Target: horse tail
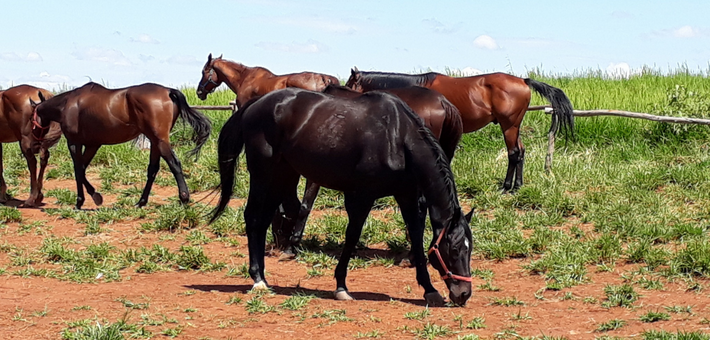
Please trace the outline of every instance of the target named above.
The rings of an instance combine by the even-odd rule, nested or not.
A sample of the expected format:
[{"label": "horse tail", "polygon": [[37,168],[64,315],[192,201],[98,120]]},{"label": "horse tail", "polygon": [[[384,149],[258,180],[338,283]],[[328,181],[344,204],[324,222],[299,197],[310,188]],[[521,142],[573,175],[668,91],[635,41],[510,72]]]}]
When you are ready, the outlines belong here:
[{"label": "horse tail", "polygon": [[440,139],[439,141],[444,152],[448,158],[450,164],[453,158],[456,149],[461,139],[463,132],[463,126],[461,116],[458,109],[450,102],[442,96],[441,104],[445,112],[445,117],[442,128]]},{"label": "horse tail", "polygon": [[549,133],[556,134],[558,129],[561,128],[565,134],[565,137],[574,139],[574,124],[573,107],[571,102],[564,92],[560,89],[534,79],[526,78],[524,80],[526,84],[551,103],[553,110],[553,115],[557,119],[553,118]]},{"label": "horse tail", "polygon": [[202,113],[190,107],[183,93],[175,89],[170,89],[169,95],[172,101],[177,105],[179,113],[179,117],[193,128],[193,134],[192,141],[195,143],[196,147],[187,154],[193,155],[197,158],[201,149],[206,142],[211,132],[212,126],[211,121]]},{"label": "horse tail", "polygon": [[242,127],[242,118],[246,109],[262,97],[256,97],[249,100],[236,111],[225,123],[222,128],[218,138],[218,164],[220,176],[220,186],[221,190],[220,199],[217,207],[213,210],[213,214],[209,223],[211,223],[221,216],[230,200],[233,192],[236,167],[239,157],[245,144]]}]

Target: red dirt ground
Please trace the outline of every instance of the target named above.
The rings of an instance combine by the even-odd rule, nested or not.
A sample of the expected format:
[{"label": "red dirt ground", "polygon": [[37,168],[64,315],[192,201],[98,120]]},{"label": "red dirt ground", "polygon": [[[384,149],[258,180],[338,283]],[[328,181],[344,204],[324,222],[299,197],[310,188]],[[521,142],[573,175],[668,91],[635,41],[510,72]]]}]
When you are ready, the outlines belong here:
[{"label": "red dirt ground", "polygon": [[[300,311],[292,311],[281,308],[266,314],[248,314],[244,303],[253,296],[247,293],[252,284],[251,279],[226,277],[224,272],[175,271],[140,274],[132,266],[121,271],[122,281],[81,284],[47,278],[13,276],[8,254],[0,252],[0,267],[9,269],[0,278],[0,339],[61,339],[60,333],[71,321],[94,318],[102,322],[115,322],[127,315],[128,323],[139,323],[143,314],[157,320],[163,317],[178,322],[148,327],[154,338],[167,338],[160,333],[167,328],[182,327],[178,339],[271,339],[285,337],[296,339],[352,339],[377,335],[383,339],[411,339],[428,324],[447,327],[451,332],[446,338],[475,334],[483,338],[514,339],[513,333],[523,336],[563,336],[569,339],[593,339],[604,335],[637,338],[644,330],[691,331],[710,332],[710,298],[707,291],[688,291],[684,282],[666,283],[663,290],[643,290],[635,286],[641,295],[634,308],[602,308],[605,284],[622,284],[621,274],[635,267],[620,265],[612,272],[596,272],[594,267],[588,268],[592,282],[561,291],[545,291],[541,300],[534,294],[546,285],[542,276],[530,274],[520,267],[530,259],[496,262],[474,257],[471,268],[491,269],[495,274],[492,282],[500,291],[491,291],[478,288],[485,281],[474,278],[474,294],[464,308],[433,308],[424,320],[407,320],[405,313],[424,310],[423,290],[417,286],[413,268],[375,266],[349,271],[348,284],[355,301],[346,302],[334,301],[331,296],[335,285],[331,268],[324,276],[308,278],[307,265],[294,262],[279,262],[277,254],[266,258],[267,280],[275,293],[263,298],[269,305],[276,306],[298,291],[319,296]],[[175,252],[187,232],[176,231],[174,240],[161,240],[156,233],[141,233],[138,226],[146,220],[117,223],[104,226],[108,231],[96,235],[84,236],[84,226],[71,220],[60,220],[38,209],[20,209],[26,222],[42,220],[47,222],[39,230],[48,234],[38,236],[35,231],[18,235],[18,223],[11,223],[0,231],[0,244],[10,244],[32,250],[38,248],[46,235],[69,236],[81,243],[108,242],[118,248],[148,246],[157,242]],[[223,261],[232,267],[247,262],[247,258],[234,255],[247,254],[246,237],[238,237],[239,246],[231,247],[223,242],[212,242],[203,246],[210,259]],[[664,306],[692,306],[693,314],[671,313],[671,320],[652,323],[642,323],[638,317],[650,311],[665,311]],[[151,202],[161,203],[177,194],[176,188],[157,188],[152,191]],[[615,331],[595,332],[601,323],[612,319],[624,319],[628,324]],[[351,320],[334,322],[314,315],[330,310],[343,310]],[[524,306],[506,307],[492,305],[492,298],[514,297],[524,302]],[[74,190],[74,181],[48,181],[44,190],[59,187]],[[116,300],[121,298],[137,303],[148,303],[148,309],[128,309]],[[466,329],[468,322],[479,316],[485,317],[486,329]],[[431,269],[434,285],[443,294],[448,293],[443,283]],[[242,297],[242,303],[229,305],[225,302],[232,296]],[[44,208],[55,207],[53,198],[47,197]],[[110,206],[116,198],[105,194],[105,205]],[[595,303],[584,302],[589,296],[598,299]],[[89,199],[84,209],[95,208]],[[573,294],[571,299],[563,299],[566,292]],[[90,305],[90,310],[75,308]],[[707,288],[707,281],[700,281]]]}]

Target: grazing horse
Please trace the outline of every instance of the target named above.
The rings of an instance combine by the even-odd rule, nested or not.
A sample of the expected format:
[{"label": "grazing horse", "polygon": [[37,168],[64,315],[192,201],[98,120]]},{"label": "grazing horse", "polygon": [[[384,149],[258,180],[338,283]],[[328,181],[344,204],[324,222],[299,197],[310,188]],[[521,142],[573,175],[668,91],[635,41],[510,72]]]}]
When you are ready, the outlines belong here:
[{"label": "grazing horse", "polygon": [[[49,127],[49,131],[45,131],[44,137],[38,139],[39,130],[33,123],[33,110],[28,99],[39,100],[38,92],[48,98],[54,95],[49,91],[28,85],[19,85],[0,92],[0,203],[4,203],[10,198],[7,194],[7,187],[3,176],[2,149],[2,143],[9,143],[19,141],[21,150],[27,162],[30,174],[30,195],[23,205],[27,207],[32,207],[40,205],[43,199],[42,189],[44,173],[50,156],[49,148],[57,144],[61,136],[60,124],[52,123]],[[37,161],[35,157],[36,153],[40,153],[40,166],[39,173],[37,173]]]},{"label": "grazing horse", "polygon": [[40,95],[41,104],[34,104],[36,112],[35,123],[43,128],[54,122],[59,122],[66,138],[73,162],[77,187],[77,199],[76,208],[80,209],[84,202],[84,186],[96,205],[102,205],[103,198],[86,179],[85,171],[101,145],[117,144],[132,140],[143,134],[151,141],[150,161],[147,173],[147,181],[141,197],[137,205],[142,208],[147,202],[151,188],[160,166],[159,162],[161,157],[166,161],[178,184],[180,202],[184,204],[189,201],[189,192],[182,173],[181,163],[172,150],[169,138],[171,130],[179,116],[194,129],[193,141],[196,145],[190,154],[197,155],[209,136],[211,129],[211,123],[207,117],[189,106],[183,94],[177,90],[150,83],[119,89],[108,89],[99,84],[91,82],[81,87],[46,100]]},{"label": "grazing horse", "polygon": [[359,92],[365,92],[373,90],[417,86],[427,87],[441,93],[459,109],[462,119],[465,133],[479,130],[490,123],[500,124],[508,152],[509,163],[502,190],[513,191],[523,185],[523,171],[525,148],[519,137],[519,130],[531,99],[531,88],[552,103],[553,110],[552,121],[549,133],[554,135],[560,126],[568,136],[574,137],[573,106],[562,90],[529,78],[525,79],[502,73],[496,73],[465,77],[451,77],[433,72],[415,75],[395,73],[375,72],[362,72],[354,68],[345,85]]},{"label": "grazing horse", "polygon": [[[413,87],[383,90],[382,91],[395,95],[407,104],[423,121],[426,127],[431,130],[435,138],[439,140],[441,146],[450,164],[462,134],[462,125],[460,115],[455,107],[442,95],[435,91],[421,87],[415,86]],[[272,223],[272,229],[276,246],[285,250],[287,255],[295,254],[297,248],[300,244],[304,232],[306,221],[319,190],[320,186],[312,181],[307,181],[303,199],[298,216],[295,220],[289,219],[282,214],[277,214]],[[339,85],[330,85],[322,92],[336,97],[347,98],[357,98],[363,94]]]},{"label": "grazing horse", "polygon": [[[244,214],[249,250],[249,272],[257,288],[265,288],[264,265],[266,232],[277,208],[282,202],[287,216],[297,216],[298,210],[297,186],[300,175],[325,187],[344,192],[344,203],[349,219],[344,247],[335,272],[337,287],[335,298],[341,300],[351,300],[346,285],[347,267],[361,234],[364,223],[376,199],[385,196],[394,196],[399,205],[411,238],[418,283],[425,289],[425,298],[430,305],[443,305],[443,299],[431,283],[423,247],[424,218],[428,207],[434,237],[429,252],[429,260],[442,276],[449,290],[452,302],[463,305],[471,295],[470,263],[472,240],[471,231],[459,205],[454,180],[446,156],[432,134],[406,104],[394,96],[380,92],[369,93],[354,99],[340,98],[300,89],[286,88],[266,95],[243,106],[225,123],[219,137],[218,150],[221,196],[211,222],[221,215],[230,200],[234,185],[235,169],[239,155],[244,147],[250,178],[250,189]],[[422,194],[426,199],[426,206],[419,205]]]},{"label": "grazing horse", "polygon": [[276,75],[264,67],[249,67],[239,63],[222,59],[222,56],[213,59],[211,52],[202,71],[202,76],[196,91],[197,95],[201,100],[205,100],[208,94],[213,92],[223,81],[237,95],[236,102],[239,108],[252,98],[264,95],[270,92],[288,87],[294,87],[314,91],[321,91],[329,84],[341,84],[336,77],[319,73],[305,72],[282,75]]}]

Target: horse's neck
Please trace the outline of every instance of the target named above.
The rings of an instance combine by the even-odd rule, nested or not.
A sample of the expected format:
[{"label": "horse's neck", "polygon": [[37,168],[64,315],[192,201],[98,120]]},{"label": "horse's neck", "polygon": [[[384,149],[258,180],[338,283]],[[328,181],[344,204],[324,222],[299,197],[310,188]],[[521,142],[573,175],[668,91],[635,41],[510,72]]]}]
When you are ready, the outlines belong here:
[{"label": "horse's neck", "polygon": [[229,88],[236,93],[241,86],[244,80],[254,69],[239,63],[224,60],[212,66],[218,72],[222,73],[225,82]]}]

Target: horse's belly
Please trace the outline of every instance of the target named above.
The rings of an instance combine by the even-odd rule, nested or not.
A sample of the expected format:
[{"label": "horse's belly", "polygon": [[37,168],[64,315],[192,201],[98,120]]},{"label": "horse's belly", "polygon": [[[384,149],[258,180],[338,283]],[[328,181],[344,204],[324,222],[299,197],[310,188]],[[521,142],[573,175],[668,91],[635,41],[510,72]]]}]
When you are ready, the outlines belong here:
[{"label": "horse's belly", "polygon": [[11,128],[10,129],[9,123],[4,117],[0,117],[0,143],[8,143],[18,141],[18,140],[15,134]]}]

